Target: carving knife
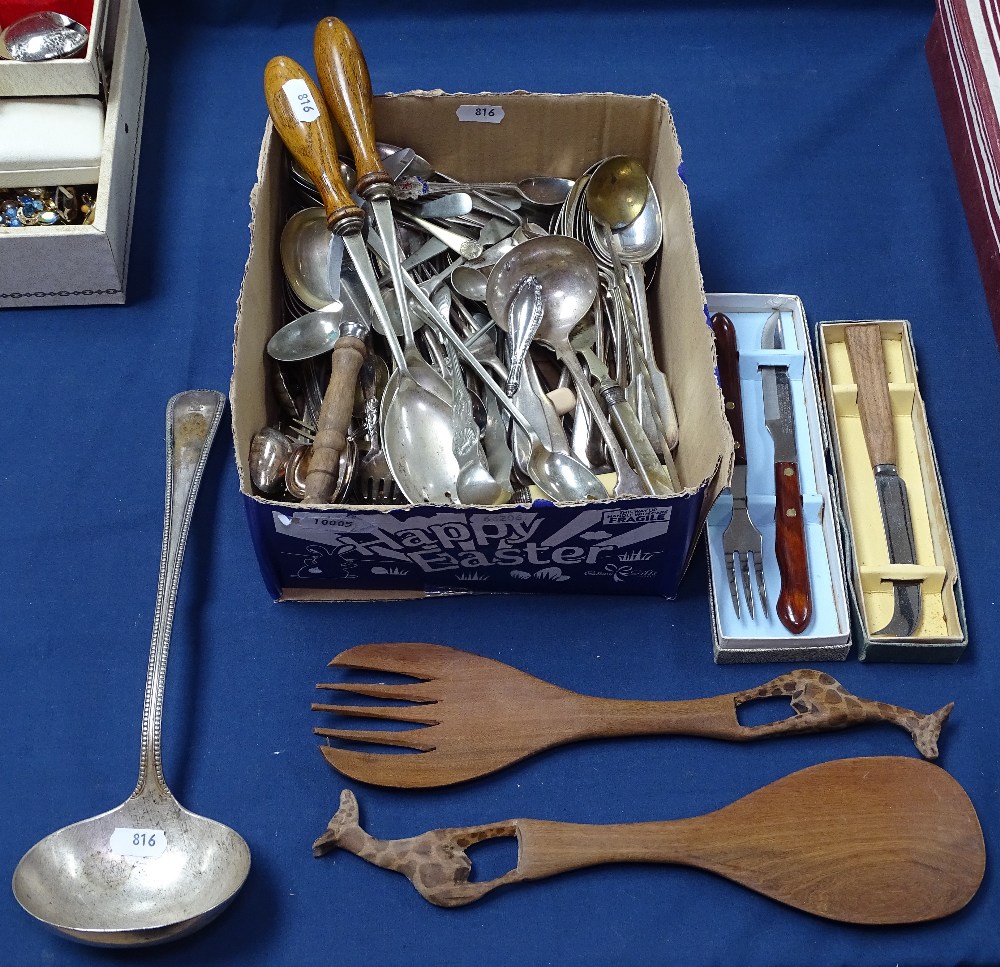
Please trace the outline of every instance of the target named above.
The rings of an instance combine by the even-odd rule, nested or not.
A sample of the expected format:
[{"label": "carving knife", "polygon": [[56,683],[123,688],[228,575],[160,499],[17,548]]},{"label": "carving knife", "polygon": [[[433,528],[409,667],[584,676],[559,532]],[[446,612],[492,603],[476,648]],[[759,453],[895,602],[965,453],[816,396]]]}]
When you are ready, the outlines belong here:
[{"label": "carving knife", "polygon": [[[795,434],[795,424],[788,367],[784,365],[763,365],[758,367],[762,378],[765,423],[774,445],[775,499],[775,550],[781,582],[775,611],[784,626],[794,634],[801,634],[811,619],[812,605]],[[765,350],[784,349],[780,312],[776,311],[769,316],[762,333],[761,348]]]},{"label": "carving knife", "polygon": [[[857,399],[863,434],[874,474],[875,484],[887,542],[890,564],[916,564],[915,546],[906,485],[898,473],[896,465],[896,447],[888,382],[879,326],[874,323],[845,326],[844,336],[858,394]],[[894,592],[894,612],[888,624],[874,635],[909,638],[916,631],[921,615],[921,581],[892,580]]]}]

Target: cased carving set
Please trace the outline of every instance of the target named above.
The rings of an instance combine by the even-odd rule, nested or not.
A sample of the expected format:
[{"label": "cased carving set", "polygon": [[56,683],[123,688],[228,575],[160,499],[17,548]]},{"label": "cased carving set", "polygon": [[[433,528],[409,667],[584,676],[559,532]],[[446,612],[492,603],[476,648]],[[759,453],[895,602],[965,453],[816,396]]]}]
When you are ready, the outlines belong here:
[{"label": "cased carving set", "polygon": [[[917,755],[838,758],[796,771],[716,810],[649,822],[591,825],[538,816],[376,838],[361,826],[358,798],[349,788],[312,847],[317,858],[339,849],[406,878],[429,903],[460,908],[501,887],[602,863],[695,865],[808,914],[855,925],[911,924],[952,915],[973,899],[985,873],[985,846],[976,810],[963,789],[934,759],[954,704],[944,695],[937,710],[911,711],[875,684],[858,698],[827,672],[801,666],[818,661],[956,662],[967,642],[958,565],[918,379],[914,335],[906,321],[836,321],[809,328],[803,304],[794,294],[704,294],[673,122],[663,100],[612,95],[373,95],[361,46],[343,21],[327,16],[315,30],[315,71],[283,55],[261,60],[268,117],[254,193],[251,249],[239,302],[232,383],[233,436],[242,494],[263,579],[276,600],[366,600],[519,591],[673,596],[705,531],[713,641],[701,644],[707,674],[701,695],[669,695],[655,682],[644,696],[587,696],[475,652],[413,641],[355,646],[336,655],[311,709],[323,759],[348,780],[399,792],[473,782],[560,745],[629,736],[695,737],[751,745],[740,754],[766,756],[773,741],[813,742],[821,758],[825,732],[888,724],[911,735]],[[140,946],[184,936],[220,914],[250,874],[249,847],[237,832],[180,808],[163,780],[159,737],[171,621],[192,508],[225,399],[218,392],[188,391],[168,403],[164,542],[135,793],[118,809],[51,834],[26,853],[14,875],[13,892],[26,911],[67,937],[103,946]],[[50,212],[94,206],[94,190],[34,189],[0,211],[8,227],[29,231]],[[711,687],[713,663],[794,662],[794,667],[735,693]],[[474,879],[470,846],[503,836],[517,839],[517,865],[496,879]],[[331,893],[375,872],[352,860],[328,867]],[[77,27],[49,18],[46,45],[80,43]],[[740,708],[785,699],[770,721],[747,725]],[[2,38],[14,58],[28,45],[12,30]],[[318,799],[340,791],[317,782]]]}]

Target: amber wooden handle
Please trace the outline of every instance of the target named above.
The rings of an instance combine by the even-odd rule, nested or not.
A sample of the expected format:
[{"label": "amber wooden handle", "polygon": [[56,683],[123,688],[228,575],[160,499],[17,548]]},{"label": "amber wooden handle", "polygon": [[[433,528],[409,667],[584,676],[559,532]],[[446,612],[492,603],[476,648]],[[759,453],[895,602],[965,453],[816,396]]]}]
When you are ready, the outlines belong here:
[{"label": "amber wooden handle", "polygon": [[350,29],[337,17],[326,17],[317,26],[314,38],[314,52],[320,84],[327,101],[354,155],[357,174],[357,192],[365,196],[375,187],[391,184],[392,180],[384,169],[376,146],[374,133],[372,92],[369,71],[359,44]]},{"label": "amber wooden handle", "polygon": [[735,442],[735,464],[746,465],[745,438],[739,368],[739,356],[734,325],[729,317],[722,313],[716,313],[712,316],[711,323],[716,342],[720,385],[725,402],[725,411]]},{"label": "amber wooden handle", "polygon": [[331,120],[318,88],[300,64],[288,57],[280,56],[271,59],[265,67],[264,78],[265,96],[272,121],[287,148],[316,185],[324,204],[330,229],[352,226],[363,219],[363,213],[354,203],[341,178],[336,146]]},{"label": "amber wooden handle", "polygon": [[844,337],[858,394],[857,399],[862,428],[872,466],[896,464],[895,444],[891,404],[888,387],[888,381],[879,326],[873,322],[864,324],[845,326]]},{"label": "amber wooden handle", "polygon": [[316,436],[312,445],[308,475],[306,481],[304,503],[321,503],[330,501],[338,480],[340,456],[347,444],[346,435],[352,413],[358,375],[366,355],[366,343],[353,335],[341,335],[335,344],[331,362],[331,376],[320,410]]},{"label": "amber wooden handle", "polygon": [[812,607],[801,493],[797,464],[789,462],[775,463],[775,481],[776,503],[775,519],[776,529],[775,551],[781,579],[780,593],[776,606],[776,612],[783,625],[794,634],[800,634],[808,624],[812,613]]}]

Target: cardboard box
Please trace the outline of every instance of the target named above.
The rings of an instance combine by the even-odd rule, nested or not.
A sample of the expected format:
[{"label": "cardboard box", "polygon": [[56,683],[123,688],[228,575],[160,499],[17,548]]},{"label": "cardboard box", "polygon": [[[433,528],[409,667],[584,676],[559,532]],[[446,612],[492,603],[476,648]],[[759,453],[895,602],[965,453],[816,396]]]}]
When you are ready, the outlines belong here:
[{"label": "cardboard box", "polygon": [[[284,147],[268,123],[259,159],[258,180],[252,194],[251,248],[239,300],[231,391],[236,459],[251,532],[265,583],[275,599],[335,600],[416,597],[437,593],[530,591],[675,595],[706,513],[729,475],[733,446],[713,371],[714,355],[685,185],[680,176],[680,151],[668,106],[661,98],[602,94],[552,95],[527,93],[463,95],[417,92],[376,98],[375,129],[381,140],[410,147],[455,178],[507,181],[538,173],[575,177],[596,161],[621,152],[637,156],[651,173],[663,207],[666,246],[650,299],[661,364],[671,385],[679,417],[680,443],[676,459],[685,492],[674,499],[638,498],[568,506],[537,500],[531,506],[310,508],[262,499],[252,493],[247,463],[252,434],[275,419],[277,408],[270,396],[266,341],[280,324],[283,286],[277,244],[289,205],[288,159]],[[461,105],[503,107],[500,124],[462,123],[456,112]]]},{"label": "cardboard box", "polygon": [[[958,564],[934,448],[917,379],[917,368],[910,327],[906,321],[878,322],[888,379],[898,471],[906,485],[916,554],[916,564],[891,564],[869,454],[859,415],[856,384],[844,338],[844,330],[855,322],[826,322],[817,326],[817,338],[831,444],[831,460],[836,479],[843,519],[842,526],[855,636],[861,660],[917,662],[954,662],[960,658],[968,641]],[[921,621],[911,638],[891,638],[872,634],[886,625],[894,610],[894,593],[890,578],[921,581]]]},{"label": "cardboard box", "polygon": [[947,139],[997,338],[1000,342],[1000,183],[995,175],[1000,165],[1000,43],[997,26],[1000,21],[1000,5],[994,0],[938,0],[938,7],[926,44],[926,54],[937,96]]},{"label": "cardboard box", "polygon": [[[761,532],[764,581],[769,607],[766,616],[756,595],[752,619],[741,593],[739,615],[732,600],[723,546],[723,535],[733,516],[732,493],[724,490],[709,515],[706,528],[714,638],[714,658],[719,664],[770,661],[817,661],[846,659],[850,650],[850,621],[833,497],[826,467],[826,443],[804,310],[798,297],[787,295],[708,294],[709,313],[723,312],[732,320],[737,336],[747,464],[747,507],[752,523]],[[774,446],[764,420],[760,365],[788,364],[794,414],[798,463],[812,603],[812,619],[801,634],[792,634],[780,622],[774,611],[781,584],[775,552],[775,503]],[[784,351],[760,349],[763,325],[775,309],[781,312]],[[751,585],[756,584],[751,568]]]},{"label": "cardboard box", "polygon": [[[106,73],[117,45],[116,33],[119,4],[114,0],[94,0],[92,14],[89,20],[89,37],[84,56],[37,62],[27,62],[0,60],[0,97],[70,96],[87,95],[99,96],[105,92]],[[64,12],[57,6],[52,9]]]},{"label": "cardboard box", "polygon": [[125,298],[133,209],[147,77],[148,55],[142,20],[135,0],[109,0],[116,30],[98,183],[94,224],[45,227],[0,228],[0,307],[74,305],[123,303]]}]

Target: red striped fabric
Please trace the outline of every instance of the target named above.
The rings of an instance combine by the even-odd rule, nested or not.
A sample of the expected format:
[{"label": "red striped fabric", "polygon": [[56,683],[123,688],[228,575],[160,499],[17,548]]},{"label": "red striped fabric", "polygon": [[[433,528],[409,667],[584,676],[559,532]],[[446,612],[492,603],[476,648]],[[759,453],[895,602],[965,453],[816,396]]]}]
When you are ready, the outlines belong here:
[{"label": "red striped fabric", "polygon": [[970,229],[972,234],[995,330],[1000,341],[1000,108],[1000,4],[991,0],[938,0],[938,10],[927,43],[927,55]]}]

